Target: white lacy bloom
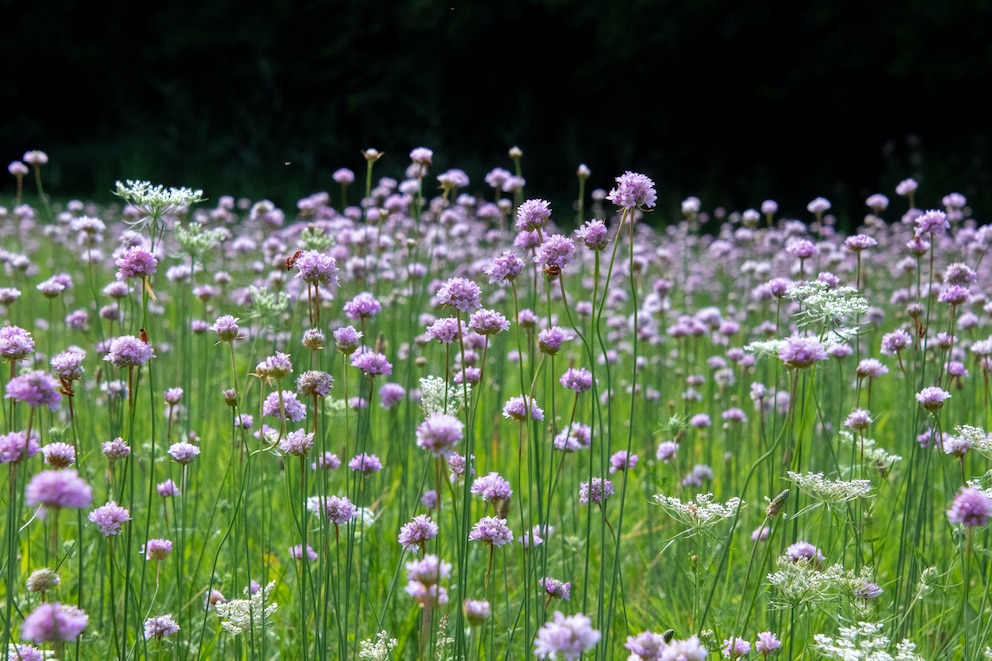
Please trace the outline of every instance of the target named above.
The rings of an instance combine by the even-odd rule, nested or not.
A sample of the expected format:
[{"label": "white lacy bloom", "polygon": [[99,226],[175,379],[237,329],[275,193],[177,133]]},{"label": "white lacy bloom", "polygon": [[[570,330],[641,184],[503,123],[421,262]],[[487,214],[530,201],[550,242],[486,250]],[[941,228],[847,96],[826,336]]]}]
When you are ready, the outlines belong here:
[{"label": "white lacy bloom", "polygon": [[127,223],[133,228],[139,229],[151,221],[156,221],[164,215],[185,211],[189,206],[203,200],[203,191],[186,188],[173,188],[165,189],[162,185],[154,186],[149,182],[126,180],[125,184],[117,180],[114,194],[122,198],[126,203],[135,207],[143,213],[143,217],[136,221]]},{"label": "white lacy bloom", "polygon": [[389,658],[391,650],[398,646],[398,641],[389,637],[387,632],[383,630],[378,633],[374,641],[371,639],[364,640],[359,643],[359,649],[358,658],[373,661],[385,661]]},{"label": "white lacy bloom", "polygon": [[802,326],[814,324],[823,324],[826,328],[851,335],[856,331],[859,318],[867,314],[869,307],[869,301],[859,294],[856,288],[847,286],[831,287],[826,283],[818,280],[791,285],[787,293],[789,298],[802,304],[803,308],[796,316],[797,325]]},{"label": "white lacy bloom", "polygon": [[891,640],[882,633],[882,623],[859,622],[855,627],[841,627],[837,638],[819,634],[814,635],[816,651],[825,658],[847,661],[923,661],[923,657],[915,653],[915,644],[907,640],[897,643],[897,653],[894,657],[886,651]]},{"label": "white lacy bloom", "polygon": [[986,433],[983,429],[968,425],[959,425],[954,428],[958,436],[969,443],[971,448],[987,458],[992,459],[992,434]]},{"label": "white lacy bloom", "polygon": [[821,570],[815,562],[809,559],[794,560],[787,556],[780,556],[776,561],[776,571],[767,576],[768,583],[776,592],[776,598],[771,601],[773,607],[781,608],[803,604],[809,605],[833,600],[840,597],[849,581],[841,565],[836,564]]},{"label": "white lacy bloom", "polygon": [[222,626],[230,635],[237,635],[247,632],[259,633],[267,624],[268,618],[279,609],[275,602],[267,603],[268,596],[275,585],[274,581],[257,590],[254,594],[249,595],[249,589],[244,590],[248,599],[238,599],[216,604],[215,609],[219,616],[223,619]]},{"label": "white lacy bloom", "polygon": [[450,415],[456,415],[464,400],[467,392],[470,396],[471,390],[471,384],[450,384],[440,377],[428,376],[420,379],[421,407],[428,416],[435,413],[444,413]]},{"label": "white lacy bloom", "polygon": [[660,505],[672,517],[688,526],[687,530],[683,534],[693,535],[699,533],[711,532],[710,528],[723,521],[734,517],[746,504],[740,499],[735,497],[728,500],[726,504],[713,503],[714,494],[709,493],[695,495],[695,502],[688,502],[684,503],[677,497],[658,494],[653,497],[654,502]]},{"label": "white lacy bloom", "polygon": [[881,471],[886,472],[891,470],[895,463],[902,460],[902,456],[890,453],[881,447],[876,446],[875,440],[867,438],[860,439],[850,432],[846,430],[841,430],[837,433],[846,443],[849,446],[853,446],[859,454],[863,448],[865,462],[876,467]]},{"label": "white lacy bloom", "polygon": [[777,359],[780,351],[786,344],[785,340],[779,339],[773,339],[771,340],[756,341],[748,344],[743,347],[744,351],[753,354],[758,358],[773,358]]},{"label": "white lacy bloom", "polygon": [[827,505],[841,503],[871,495],[872,487],[870,481],[860,479],[848,481],[826,479],[822,473],[809,473],[801,474],[788,470],[787,475],[789,480],[793,482],[811,497]]}]

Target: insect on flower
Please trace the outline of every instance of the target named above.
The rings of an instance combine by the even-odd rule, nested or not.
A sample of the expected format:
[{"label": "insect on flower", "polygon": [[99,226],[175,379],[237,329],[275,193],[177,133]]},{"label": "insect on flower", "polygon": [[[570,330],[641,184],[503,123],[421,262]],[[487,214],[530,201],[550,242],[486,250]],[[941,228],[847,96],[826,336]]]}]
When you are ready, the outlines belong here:
[{"label": "insect on flower", "polygon": [[139,329],[139,338],[141,342],[145,344],[149,344],[149,341],[146,330],[144,328],[140,328],[142,329]]},{"label": "insect on flower", "polygon": [[288,271],[293,269],[297,260],[302,254],[304,250],[297,250],[294,254],[286,259],[286,270]]}]

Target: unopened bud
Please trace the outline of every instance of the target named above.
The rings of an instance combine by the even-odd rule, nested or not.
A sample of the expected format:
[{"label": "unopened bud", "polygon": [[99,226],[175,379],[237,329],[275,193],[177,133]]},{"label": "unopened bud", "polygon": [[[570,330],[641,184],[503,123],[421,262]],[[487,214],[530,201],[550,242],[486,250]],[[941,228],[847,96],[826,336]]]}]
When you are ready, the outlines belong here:
[{"label": "unopened bud", "polygon": [[772,500],[768,505],[766,509],[766,516],[769,518],[773,518],[781,512],[787,501],[790,493],[789,489],[785,489]]}]

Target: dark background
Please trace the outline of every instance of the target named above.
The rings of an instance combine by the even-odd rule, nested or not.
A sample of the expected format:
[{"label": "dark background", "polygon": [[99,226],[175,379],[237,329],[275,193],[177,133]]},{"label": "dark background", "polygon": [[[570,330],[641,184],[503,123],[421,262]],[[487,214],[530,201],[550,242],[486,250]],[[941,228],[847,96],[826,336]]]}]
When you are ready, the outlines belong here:
[{"label": "dark background", "polygon": [[[521,147],[528,196],[549,198],[558,210],[576,196],[575,167],[585,162],[594,172],[588,186],[607,188],[624,169],[645,172],[658,183],[661,207],[670,218],[684,196],[698,195],[706,208],[745,209],[774,197],[785,214],[806,219],[805,203],[820,194],[831,200],[839,217],[859,218],[868,194],[882,191],[895,201],[894,185],[909,175],[921,181],[917,206],[934,207],[950,191],[963,193],[983,223],[992,207],[987,94],[992,76],[992,2],[969,0],[746,2],[723,0],[561,0],[317,2],[215,0],[122,4],[2,0],[0,159],[16,160],[28,149],[43,149],[52,159],[44,171],[47,193],[106,200],[115,180],[129,178],[204,189],[206,196],[243,195],[291,207],[299,196],[322,190],[338,193],[329,175],[340,166],[365,174],[360,150],[372,146],[386,153],[375,172],[401,178],[411,148],[425,146],[435,150],[433,176],[453,166],[468,172],[474,192],[489,193],[482,176],[495,166],[513,169],[506,149]],[[13,194],[12,176],[0,196]]]}]

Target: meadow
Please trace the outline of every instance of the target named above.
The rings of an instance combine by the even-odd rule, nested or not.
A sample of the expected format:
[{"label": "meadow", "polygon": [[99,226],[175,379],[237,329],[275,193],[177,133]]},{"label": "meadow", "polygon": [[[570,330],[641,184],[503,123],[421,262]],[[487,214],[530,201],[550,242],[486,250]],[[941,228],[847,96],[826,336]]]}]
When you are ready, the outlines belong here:
[{"label": "meadow", "polygon": [[[817,197],[800,218],[785,217],[772,199],[738,212],[686,198],[677,218],[656,209],[665,184],[631,171],[606,178],[577,167],[575,207],[557,210],[525,185],[525,157],[515,149],[489,173],[432,172],[432,151],[418,147],[405,160],[367,149],[363,169],[334,171],[327,188],[284,210],[269,201],[133,181],[115,182],[118,205],[51,201],[43,187],[47,155],[35,151],[12,163],[0,218],[0,358],[0,476],[0,623],[3,659],[641,659],[992,659],[988,517],[992,516],[992,301],[992,226],[972,217],[964,197],[904,180],[895,191],[870,196],[862,209],[836,210]],[[832,212],[858,219],[844,233]]]}]

